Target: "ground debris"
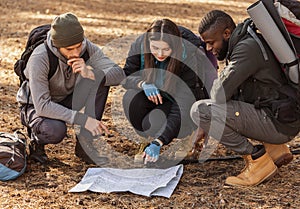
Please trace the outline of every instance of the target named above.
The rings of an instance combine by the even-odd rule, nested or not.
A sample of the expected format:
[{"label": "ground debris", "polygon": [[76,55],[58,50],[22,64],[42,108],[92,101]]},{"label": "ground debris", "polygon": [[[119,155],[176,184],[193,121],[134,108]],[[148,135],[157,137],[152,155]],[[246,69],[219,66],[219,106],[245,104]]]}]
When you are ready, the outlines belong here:
[{"label": "ground debris", "polygon": [[[159,197],[149,198],[128,193],[118,193],[104,194],[88,192],[80,193],[68,193],[68,190],[75,186],[81,179],[88,168],[97,166],[87,165],[74,155],[75,141],[75,130],[69,125],[67,137],[60,144],[45,146],[50,159],[49,165],[37,164],[29,161],[26,173],[15,181],[0,182],[0,209],[20,208],[24,209],[39,208],[43,209],[98,208],[158,209],[163,208],[202,208],[206,209],[219,208],[259,208],[263,209],[276,208],[300,208],[300,156],[296,155],[290,164],[279,169],[279,173],[271,180],[256,187],[244,188],[236,188],[223,185],[227,176],[238,174],[243,167],[243,161],[236,159],[219,161],[219,160],[185,164],[183,176],[170,199]],[[0,0],[0,9],[0,127],[1,131],[12,132],[19,129],[26,134],[26,129],[21,125],[19,117],[19,109],[15,97],[18,87],[18,79],[13,71],[14,62],[18,59],[25,46],[26,39],[29,31],[38,25],[48,23],[58,14],[68,11],[72,11],[78,15],[85,29],[85,35],[91,40],[103,48],[118,64],[122,65],[127,54],[128,47],[137,35],[143,33],[147,27],[154,19],[168,17],[177,23],[187,27],[196,32],[201,17],[212,8],[224,10],[232,15],[237,22],[241,22],[246,16],[246,8],[256,0],[210,1],[177,0],[97,1],[68,0],[62,1],[22,1]],[[139,150],[141,144],[148,140],[139,138],[130,127],[120,109],[122,105],[120,99],[124,93],[123,88],[111,87],[103,122],[109,127],[111,134],[93,142],[98,147],[102,154],[112,159],[109,164],[104,166],[128,168],[134,164],[134,156]],[[224,157],[235,155],[219,145],[210,157]],[[165,156],[171,157],[178,146],[174,143],[162,150]],[[291,149],[299,149],[300,140],[298,138],[289,144]]]}]

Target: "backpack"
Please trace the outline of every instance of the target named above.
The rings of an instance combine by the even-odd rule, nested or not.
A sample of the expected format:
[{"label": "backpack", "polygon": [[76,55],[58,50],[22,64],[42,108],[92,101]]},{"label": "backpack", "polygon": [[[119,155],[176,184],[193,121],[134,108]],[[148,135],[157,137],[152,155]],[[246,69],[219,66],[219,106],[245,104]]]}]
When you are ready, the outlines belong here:
[{"label": "backpack", "polygon": [[[260,0],[249,7],[247,10],[251,18],[250,18],[244,22],[248,24],[247,31],[257,42],[261,49],[265,60],[268,60],[264,47],[261,42],[261,38],[267,43],[280,64],[287,80],[287,85],[283,85],[278,91],[281,95],[285,96],[281,99],[267,102],[267,103],[257,105],[260,107],[268,107],[271,109],[274,118],[283,123],[290,123],[300,120],[300,63],[299,59],[300,55],[299,49],[294,46],[299,46],[300,42],[300,37],[293,34],[286,27],[284,20],[280,15],[274,4],[273,0]],[[300,9],[300,4],[297,5]]]},{"label": "backpack", "polygon": [[23,134],[19,131],[17,131],[12,134],[10,133],[0,132],[0,181],[4,181],[13,180],[17,178],[25,172],[27,164],[26,143],[26,139],[24,134]]},{"label": "backpack", "polygon": [[300,19],[300,2],[297,0],[277,0],[277,2],[278,2],[285,6],[295,15],[297,19]]},{"label": "backpack", "polygon": [[[51,28],[51,24],[44,24],[46,25],[41,25],[33,29],[30,33],[28,37],[25,49],[22,54],[20,59],[18,59],[14,65],[14,71],[17,75],[19,78],[20,84],[19,82],[20,87],[21,85],[26,79],[24,72],[25,68],[30,56],[36,47],[40,45],[41,44],[45,44],[45,46],[47,50],[48,57],[50,65],[49,68],[48,80],[52,79],[51,78],[55,73],[57,69],[58,63],[58,59],[55,55],[50,49],[48,45],[46,44],[47,34]],[[84,54],[81,56],[86,62],[89,58],[89,55],[87,49]]]},{"label": "backpack", "polygon": [[[278,60],[281,65],[283,70],[290,85],[300,91],[300,63],[299,59],[300,55],[300,36],[295,35],[287,29],[286,23],[279,13],[274,4],[273,0],[260,0],[249,7],[247,11],[251,18],[253,22],[260,32]],[[294,1],[293,6],[293,10],[295,10],[295,5],[300,8],[300,4],[298,1],[297,5]],[[282,1],[284,3],[288,1]],[[300,26],[296,27],[300,28]]]}]

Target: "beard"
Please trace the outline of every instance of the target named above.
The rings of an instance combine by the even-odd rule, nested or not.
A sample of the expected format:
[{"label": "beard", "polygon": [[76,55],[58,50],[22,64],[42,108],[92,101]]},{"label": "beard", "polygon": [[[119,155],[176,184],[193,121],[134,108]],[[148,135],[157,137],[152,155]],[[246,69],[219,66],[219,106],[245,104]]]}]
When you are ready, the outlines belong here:
[{"label": "beard", "polygon": [[228,49],[229,41],[226,41],[224,38],[222,42],[222,47],[219,53],[218,54],[217,59],[220,61],[224,60],[226,58]]}]

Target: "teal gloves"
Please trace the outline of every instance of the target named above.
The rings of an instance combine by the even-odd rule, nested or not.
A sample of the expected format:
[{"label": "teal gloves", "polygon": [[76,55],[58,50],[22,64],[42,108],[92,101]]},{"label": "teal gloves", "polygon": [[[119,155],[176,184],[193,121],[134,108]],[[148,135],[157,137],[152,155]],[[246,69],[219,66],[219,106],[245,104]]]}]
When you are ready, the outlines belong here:
[{"label": "teal gloves", "polygon": [[158,88],[153,84],[148,84],[144,82],[143,82],[141,86],[144,91],[144,92],[147,97],[152,96],[159,95],[160,93]]},{"label": "teal gloves", "polygon": [[147,162],[156,162],[158,160],[160,152],[161,146],[157,141],[152,141],[150,145],[146,148],[144,152],[145,158],[144,163],[147,164]]}]

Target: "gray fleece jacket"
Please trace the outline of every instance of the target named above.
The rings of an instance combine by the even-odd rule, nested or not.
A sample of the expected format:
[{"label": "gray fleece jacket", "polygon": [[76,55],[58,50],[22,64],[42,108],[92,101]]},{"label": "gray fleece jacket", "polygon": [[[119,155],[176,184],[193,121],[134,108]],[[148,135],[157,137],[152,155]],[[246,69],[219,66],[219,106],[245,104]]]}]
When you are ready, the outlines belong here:
[{"label": "gray fleece jacket", "polygon": [[[35,49],[30,57],[24,72],[25,75],[28,80],[23,82],[17,94],[17,100],[21,105],[26,104],[29,96],[29,104],[33,104],[36,110],[36,114],[40,116],[64,121],[69,124],[74,124],[74,119],[78,111],[66,108],[58,103],[63,100],[74,91],[76,85],[82,78],[80,74],[75,74],[66,70],[68,67],[66,58],[62,55],[60,53],[57,48],[53,47],[50,38],[50,34],[48,34],[47,40],[47,44],[52,52],[57,56],[59,61],[57,69],[54,75],[48,81],[49,67],[49,61],[47,51],[45,46],[43,43]],[[105,56],[99,47],[91,42],[86,37],[83,42],[83,46],[82,55],[86,49],[90,57],[86,64],[92,67],[96,76],[99,71],[105,72],[105,86],[118,85],[125,77],[123,70],[111,60]]]}]

